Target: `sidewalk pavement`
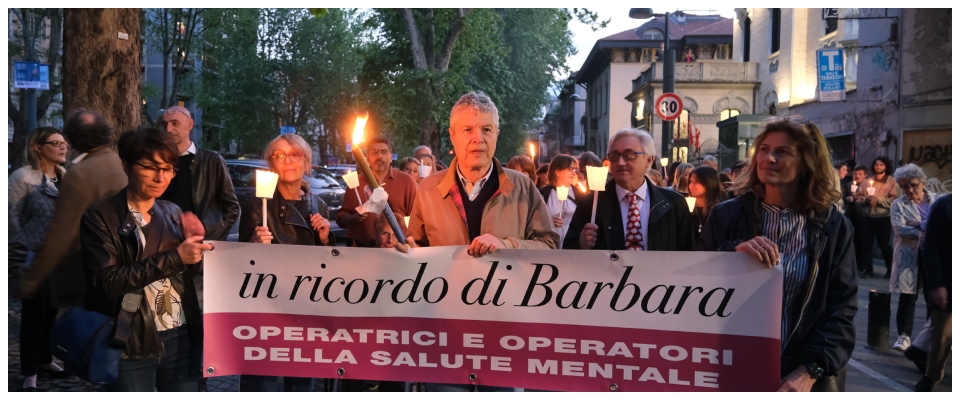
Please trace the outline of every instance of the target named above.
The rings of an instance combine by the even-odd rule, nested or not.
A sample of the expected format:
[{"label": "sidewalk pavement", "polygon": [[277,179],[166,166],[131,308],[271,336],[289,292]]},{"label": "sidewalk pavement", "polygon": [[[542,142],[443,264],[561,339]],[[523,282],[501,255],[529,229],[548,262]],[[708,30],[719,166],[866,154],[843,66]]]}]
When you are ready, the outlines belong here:
[{"label": "sidewalk pavement", "polygon": [[[876,279],[859,279],[858,302],[859,309],[855,319],[857,341],[855,349],[847,368],[846,392],[911,392],[922,376],[912,362],[906,359],[901,352],[888,347],[881,349],[866,349],[867,337],[868,307],[869,291],[888,292],[888,281],[878,273]],[[8,392],[20,391],[21,383],[20,368],[19,335],[21,303],[18,299],[8,297]],[[101,390],[75,377],[57,379],[41,374],[38,378],[38,388],[42,391],[78,391],[85,392]],[[211,378],[207,380],[207,392],[238,392],[239,376],[231,376]],[[949,356],[945,368],[945,376],[935,391],[952,392],[952,356]],[[923,325],[926,315],[926,304],[921,295],[916,305],[914,333],[918,332]],[[890,345],[897,339],[895,323],[898,296],[891,296]],[[885,270],[881,263],[875,266],[875,271]],[[324,391],[322,385],[317,384],[315,391]],[[202,295],[202,281],[198,288]]]}]

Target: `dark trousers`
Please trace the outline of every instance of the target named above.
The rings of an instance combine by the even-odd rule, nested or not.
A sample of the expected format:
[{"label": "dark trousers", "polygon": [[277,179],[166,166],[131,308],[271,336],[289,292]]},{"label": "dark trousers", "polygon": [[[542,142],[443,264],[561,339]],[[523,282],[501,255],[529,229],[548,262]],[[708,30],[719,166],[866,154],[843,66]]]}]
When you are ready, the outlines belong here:
[{"label": "dark trousers", "polygon": [[[277,391],[280,377],[272,376],[246,375],[240,375],[239,391],[244,392],[273,392]],[[314,392],[315,378],[287,377],[283,377],[283,392]]]},{"label": "dark trousers", "polygon": [[140,359],[120,360],[118,379],[115,383],[106,385],[107,391],[114,392],[198,392],[198,376],[190,377],[189,365],[192,356],[191,351],[196,351],[200,349],[192,349],[188,330],[185,326],[171,330],[160,331],[159,335],[164,347],[164,354],[160,357],[149,357]]},{"label": "dark trousers", "polygon": [[21,373],[24,377],[38,374],[39,365],[52,363],[52,358],[50,340],[52,330],[58,310],[51,306],[48,283],[43,283],[33,299],[22,299],[22,310],[20,332],[20,345]]},{"label": "dark trousers", "polygon": [[897,331],[898,335],[903,335],[912,336],[913,326],[914,328],[915,305],[918,298],[918,294],[911,294],[901,293],[899,297],[896,317]]},{"label": "dark trousers", "polygon": [[862,218],[860,233],[861,239],[861,251],[865,253],[865,257],[861,264],[864,272],[873,273],[872,248],[875,239],[881,251],[885,266],[888,273],[891,271],[893,251],[890,241],[892,230],[892,226],[889,216],[876,218],[870,217]]}]

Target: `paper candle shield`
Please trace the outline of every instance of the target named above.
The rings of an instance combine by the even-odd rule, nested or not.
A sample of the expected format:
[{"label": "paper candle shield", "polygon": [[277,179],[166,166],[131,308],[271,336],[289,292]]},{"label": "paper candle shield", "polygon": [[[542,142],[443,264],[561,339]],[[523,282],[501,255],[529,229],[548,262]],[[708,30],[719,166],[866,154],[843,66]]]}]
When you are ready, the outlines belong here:
[{"label": "paper candle shield", "polygon": [[586,169],[587,174],[588,186],[591,191],[605,191],[606,179],[609,169],[608,167],[599,167],[587,166]]},{"label": "paper candle shield", "polygon": [[874,196],[876,192],[876,188],[871,186],[867,188],[867,194],[870,196]]},{"label": "paper candle shield", "polygon": [[696,202],[696,198],[694,197],[685,197],[690,212],[693,212],[695,208]]},{"label": "paper candle shield", "polygon": [[257,170],[256,173],[256,197],[261,198],[273,198],[276,188],[279,176],[275,173],[269,171]]},{"label": "paper candle shield", "polygon": [[662,167],[666,167],[668,163],[668,158],[665,157],[660,159],[660,163]]},{"label": "paper candle shield", "polygon": [[557,186],[556,189],[557,196],[559,201],[563,201],[567,199],[569,192],[569,187],[563,186]]},{"label": "paper candle shield", "polygon": [[418,166],[418,172],[420,177],[423,178],[427,177],[430,173],[433,167],[429,166]]},{"label": "paper candle shield", "polygon": [[348,186],[348,188],[353,189],[359,187],[359,182],[358,175],[357,171],[352,171],[342,176],[344,180]]}]

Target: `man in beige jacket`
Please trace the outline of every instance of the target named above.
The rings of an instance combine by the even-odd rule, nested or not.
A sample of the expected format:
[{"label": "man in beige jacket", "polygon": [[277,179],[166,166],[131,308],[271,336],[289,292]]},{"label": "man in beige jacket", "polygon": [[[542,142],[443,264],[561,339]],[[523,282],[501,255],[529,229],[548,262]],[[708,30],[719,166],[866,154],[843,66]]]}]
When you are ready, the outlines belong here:
[{"label": "man in beige jacket", "polygon": [[[552,228],[552,222],[542,197],[533,181],[522,173],[508,169],[503,169],[494,157],[499,130],[498,111],[491,99],[483,93],[470,92],[459,99],[451,110],[449,134],[456,156],[448,169],[428,176],[421,181],[414,203],[409,226],[408,246],[469,246],[469,254],[479,257],[501,249],[521,248],[532,249],[558,249],[560,237]],[[427,391],[509,391],[513,389],[485,386],[427,383]],[[404,244],[397,247],[406,252]]]},{"label": "man in beige jacket", "polygon": [[558,249],[559,237],[551,228],[551,221],[541,195],[532,181],[522,173],[502,168],[494,156],[499,130],[498,111],[491,99],[483,93],[471,92],[461,97],[451,111],[449,134],[456,156],[447,170],[430,175],[421,182],[414,204],[410,221],[408,246],[453,246],[470,245],[469,253],[477,257],[505,248]]}]

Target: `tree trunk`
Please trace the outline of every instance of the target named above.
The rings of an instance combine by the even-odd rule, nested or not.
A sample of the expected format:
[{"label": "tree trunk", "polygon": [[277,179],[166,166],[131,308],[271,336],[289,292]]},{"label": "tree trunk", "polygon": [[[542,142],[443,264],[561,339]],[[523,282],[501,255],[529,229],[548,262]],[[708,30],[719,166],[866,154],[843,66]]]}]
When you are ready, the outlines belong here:
[{"label": "tree trunk", "polygon": [[[63,62],[63,103],[66,116],[74,109],[81,107],[101,113],[113,126],[117,136],[139,126],[141,122],[141,49],[139,9],[66,9],[64,19]],[[118,38],[118,33],[127,34],[127,40]]]}]

